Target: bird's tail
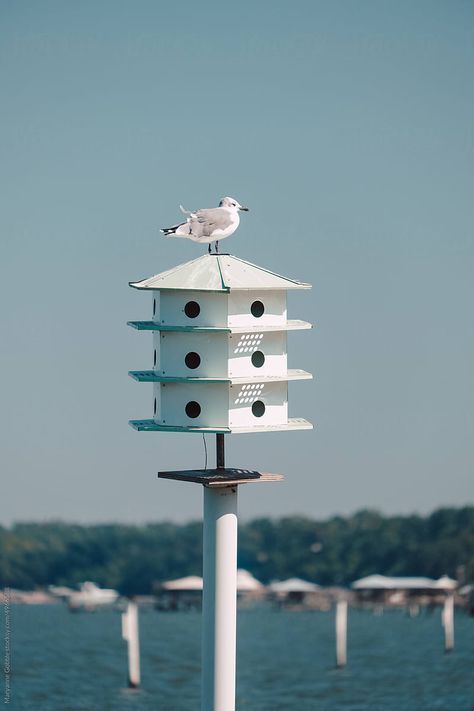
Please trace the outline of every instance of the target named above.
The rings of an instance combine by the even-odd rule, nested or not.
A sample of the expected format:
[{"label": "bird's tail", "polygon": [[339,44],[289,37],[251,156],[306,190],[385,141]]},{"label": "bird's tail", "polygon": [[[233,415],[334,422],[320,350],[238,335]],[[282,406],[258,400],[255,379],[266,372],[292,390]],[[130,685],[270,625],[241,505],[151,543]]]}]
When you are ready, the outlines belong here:
[{"label": "bird's tail", "polygon": [[169,228],[164,228],[160,229],[160,233],[161,231],[165,237],[168,237],[174,235],[177,228],[178,227],[173,227]]},{"label": "bird's tail", "polygon": [[184,228],[188,223],[181,223],[168,228],[163,228],[159,231],[161,231],[165,237],[181,237],[186,236],[185,230],[180,230],[180,228]]}]

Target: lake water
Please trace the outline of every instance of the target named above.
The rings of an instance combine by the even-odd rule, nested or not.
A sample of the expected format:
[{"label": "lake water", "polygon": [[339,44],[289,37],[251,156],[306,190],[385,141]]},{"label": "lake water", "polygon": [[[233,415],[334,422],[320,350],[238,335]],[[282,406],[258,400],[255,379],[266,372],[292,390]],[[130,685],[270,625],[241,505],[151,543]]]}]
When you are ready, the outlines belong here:
[{"label": "lake water", "polygon": [[[266,610],[239,610],[238,633],[237,710],[255,711],[474,711],[474,619],[458,612],[455,623],[456,647],[452,654],[444,655],[439,611],[409,619],[403,612],[395,611],[377,617],[368,612],[349,610],[348,665],[345,670],[334,670],[334,613],[314,612],[292,613]],[[12,606],[11,629],[12,666],[10,707],[31,711],[134,710],[193,711],[199,709],[200,659],[200,613],[160,613],[153,610],[140,610],[142,689],[134,692],[126,689],[126,647],[121,638],[120,613],[113,611],[71,614],[64,606]]]}]

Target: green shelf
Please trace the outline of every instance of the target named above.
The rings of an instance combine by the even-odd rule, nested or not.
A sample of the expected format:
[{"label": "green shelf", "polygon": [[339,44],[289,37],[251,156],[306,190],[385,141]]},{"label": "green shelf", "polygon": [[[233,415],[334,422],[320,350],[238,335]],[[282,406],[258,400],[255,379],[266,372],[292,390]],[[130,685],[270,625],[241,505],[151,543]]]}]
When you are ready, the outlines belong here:
[{"label": "green shelf", "polygon": [[128,422],[133,428],[139,431],[152,432],[176,432],[199,433],[222,433],[226,434],[231,433],[235,434],[265,432],[304,430],[313,429],[313,425],[304,418],[289,418],[287,424],[281,425],[258,425],[234,428],[224,427],[215,427],[183,426],[163,425],[157,424],[153,419],[143,420],[132,420]]},{"label": "green shelf", "polygon": [[128,321],[126,324],[139,331],[155,331],[166,332],[189,333],[228,333],[237,334],[278,332],[298,330],[307,330],[312,328],[312,324],[308,322],[300,320],[288,320],[285,325],[272,326],[258,325],[214,327],[200,326],[186,326],[168,325],[152,321]]},{"label": "green shelf", "polygon": [[185,383],[201,383],[205,384],[214,383],[225,383],[233,385],[237,385],[255,382],[255,383],[264,384],[275,382],[282,382],[300,380],[308,380],[313,378],[312,374],[300,369],[289,369],[285,376],[255,376],[219,378],[214,378],[190,376],[166,376],[152,370],[136,371],[129,371],[128,375],[138,382]]}]

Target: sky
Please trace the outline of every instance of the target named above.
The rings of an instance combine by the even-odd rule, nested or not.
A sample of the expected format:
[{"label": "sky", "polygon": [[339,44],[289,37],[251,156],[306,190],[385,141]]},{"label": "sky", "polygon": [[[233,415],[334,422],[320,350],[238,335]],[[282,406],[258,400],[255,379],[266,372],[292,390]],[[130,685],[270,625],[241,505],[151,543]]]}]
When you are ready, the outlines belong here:
[{"label": "sky", "polygon": [[239,487],[241,519],[299,514],[321,518],[369,507],[388,513],[428,512],[439,506],[474,504],[473,467],[474,328],[473,147],[474,4],[466,1],[308,0],[173,1],[73,0],[0,2],[0,143],[2,348],[0,353],[2,486],[0,522],[61,519],[80,522],[188,520],[202,516],[202,486],[157,480],[157,471],[204,466],[203,439],[198,435],[137,433],[127,420],[152,417],[152,387],[129,379],[128,370],[152,367],[152,338],[126,327],[127,320],[150,318],[150,297],[129,288],[128,283],[201,256],[206,248],[186,240],[163,240],[158,228],[178,221],[180,203],[191,208],[215,206],[224,194],[249,206],[236,233],[225,242],[226,251],[287,276],[312,283],[314,289],[289,295],[289,316],[314,322],[314,330],[289,334],[289,366],[314,372],[314,381],[290,384],[289,415],[305,417],[315,424],[314,431],[227,436],[227,465],[285,474],[285,482]]}]

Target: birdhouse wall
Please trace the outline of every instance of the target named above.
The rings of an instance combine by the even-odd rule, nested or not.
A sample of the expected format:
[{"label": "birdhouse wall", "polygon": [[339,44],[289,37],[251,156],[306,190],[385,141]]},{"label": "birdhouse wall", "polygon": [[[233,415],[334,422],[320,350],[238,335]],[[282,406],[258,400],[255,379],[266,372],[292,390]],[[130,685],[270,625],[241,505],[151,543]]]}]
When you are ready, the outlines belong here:
[{"label": "birdhouse wall", "polygon": [[221,333],[212,334],[206,333],[198,333],[154,332],[154,369],[162,375],[170,377],[202,377],[217,378],[277,376],[285,377],[287,370],[287,343],[286,332],[276,332],[231,334]]},{"label": "birdhouse wall", "polygon": [[160,323],[175,326],[190,326],[227,327],[227,293],[210,293],[186,290],[178,290],[161,292],[160,315]]},{"label": "birdhouse wall", "polygon": [[287,372],[287,344],[286,331],[276,332],[254,333],[231,334],[229,338],[228,369],[229,377],[264,376],[285,376]]},{"label": "birdhouse wall", "polygon": [[[172,426],[221,427],[228,426],[228,408],[229,400],[228,391],[229,387],[227,383],[221,384],[169,383],[155,384],[155,390],[159,389],[161,393],[161,420],[155,419],[157,423]],[[187,407],[190,415],[186,413]]]},{"label": "birdhouse wall", "polygon": [[285,291],[257,290],[234,290],[229,293],[192,291],[188,290],[179,290],[175,291],[163,291],[157,300],[157,310],[154,320],[166,325],[179,326],[235,327],[256,326],[285,326],[287,317],[287,299]]},{"label": "birdhouse wall", "polygon": [[154,290],[152,293],[153,302],[152,300],[152,320],[160,323],[160,308],[161,296],[160,291]]},{"label": "birdhouse wall", "polygon": [[156,422],[160,422],[162,417],[161,408],[161,391],[158,383],[154,383],[153,392],[153,418]]},{"label": "birdhouse wall", "polygon": [[161,370],[161,343],[160,332],[153,332],[153,369],[158,372],[162,371]]},{"label": "birdhouse wall", "polygon": [[267,425],[288,424],[288,390],[286,382],[261,383],[256,382],[239,385],[184,383],[154,383],[154,390],[155,423],[171,426],[198,427],[247,427]]},{"label": "birdhouse wall", "polygon": [[258,382],[239,385],[230,385],[229,390],[229,427],[240,427],[256,425],[267,425],[288,424],[288,390],[286,382],[259,383]]},{"label": "birdhouse wall", "polygon": [[158,370],[162,375],[178,377],[203,377],[228,378],[228,334],[224,333],[211,334],[207,333],[182,333],[168,332],[154,335],[160,344],[161,357]]},{"label": "birdhouse wall", "polygon": [[228,325],[232,327],[259,326],[285,326],[287,318],[287,300],[285,291],[257,290],[238,290],[229,292],[228,301]]}]

